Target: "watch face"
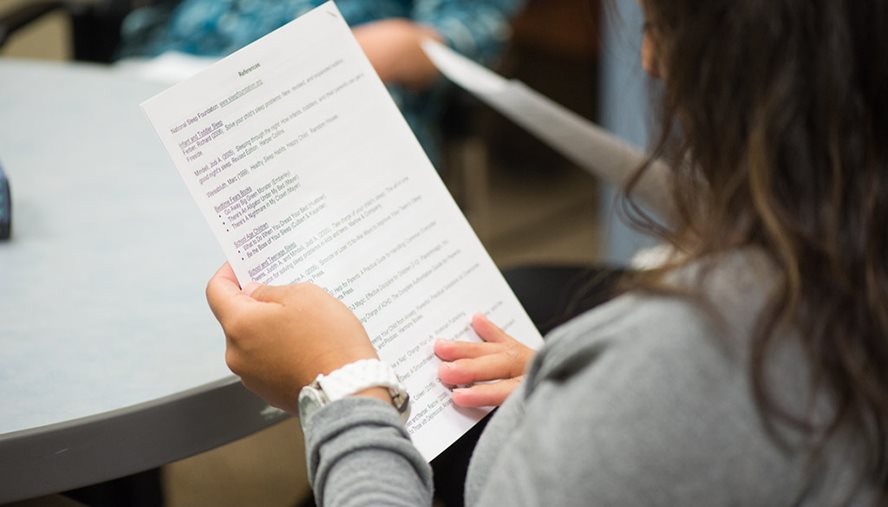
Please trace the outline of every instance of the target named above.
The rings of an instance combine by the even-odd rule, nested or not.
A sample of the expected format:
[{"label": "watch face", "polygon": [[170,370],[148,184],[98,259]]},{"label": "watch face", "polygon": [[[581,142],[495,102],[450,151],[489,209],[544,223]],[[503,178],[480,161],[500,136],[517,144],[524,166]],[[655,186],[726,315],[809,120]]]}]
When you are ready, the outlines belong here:
[{"label": "watch face", "polygon": [[300,392],[298,399],[298,412],[300,420],[303,424],[308,417],[325,405],[325,397],[321,391],[311,386],[305,386]]}]

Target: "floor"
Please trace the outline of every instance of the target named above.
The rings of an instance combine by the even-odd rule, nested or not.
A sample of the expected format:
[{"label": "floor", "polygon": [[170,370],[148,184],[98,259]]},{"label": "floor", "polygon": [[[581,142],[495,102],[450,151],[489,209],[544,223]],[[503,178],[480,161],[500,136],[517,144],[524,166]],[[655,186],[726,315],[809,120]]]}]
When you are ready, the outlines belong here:
[{"label": "floor", "polygon": [[302,434],[298,422],[293,419],[228,445],[166,466],[163,471],[168,507],[188,506],[193,507],[209,506],[218,507],[251,505],[272,507],[281,506],[293,507],[310,492],[307,481]]}]

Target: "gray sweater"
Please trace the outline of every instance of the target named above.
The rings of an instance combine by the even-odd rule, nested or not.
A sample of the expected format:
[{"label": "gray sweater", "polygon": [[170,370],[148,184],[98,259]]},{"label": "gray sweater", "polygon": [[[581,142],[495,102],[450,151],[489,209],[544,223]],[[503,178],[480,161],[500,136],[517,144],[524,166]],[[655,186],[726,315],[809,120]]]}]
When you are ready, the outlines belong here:
[{"label": "gray sweater", "polygon": [[[869,489],[855,486],[857,455],[853,438],[838,437],[819,461],[810,460],[807,452],[780,447],[766,432],[751,393],[748,359],[749,337],[774,275],[765,261],[748,252],[723,259],[702,285],[702,294],[722,318],[718,318],[698,304],[678,297],[629,294],[587,313],[553,332],[531,365],[524,383],[504,404],[488,424],[472,458],[466,486],[466,501],[469,506],[572,505],[638,506],[667,505],[835,505],[846,501],[851,490],[862,490],[852,503],[870,505]],[[310,478],[320,505],[431,505],[431,470],[411,444],[393,408],[378,400],[351,398],[332,403],[311,417],[306,434]],[[811,396],[805,362],[799,350],[789,344],[774,353],[768,370],[776,396],[792,410],[828,414],[827,405]],[[692,268],[674,277],[676,285],[694,284],[696,271]],[[784,427],[780,432],[788,443],[803,447],[804,439]]]}]

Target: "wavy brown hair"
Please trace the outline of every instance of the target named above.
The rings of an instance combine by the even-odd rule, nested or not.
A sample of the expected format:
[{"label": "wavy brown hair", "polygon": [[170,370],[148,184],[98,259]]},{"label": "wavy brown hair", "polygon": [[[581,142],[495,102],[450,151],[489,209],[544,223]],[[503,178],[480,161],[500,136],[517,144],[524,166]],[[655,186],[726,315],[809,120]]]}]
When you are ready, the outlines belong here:
[{"label": "wavy brown hair", "polygon": [[[755,397],[766,421],[787,423],[816,435],[817,449],[839,430],[850,430],[866,445],[861,480],[874,486],[882,503],[888,503],[888,250],[888,2],[881,0],[644,0],[648,31],[658,49],[663,81],[659,135],[651,158],[627,187],[629,215],[647,229],[665,232],[630,200],[632,191],[654,159],[666,160],[674,169],[675,217],[666,237],[686,252],[688,261],[751,245],[766,253],[783,274],[753,336],[750,370]],[[781,406],[765,378],[765,363],[781,340],[798,339],[814,372],[814,385],[831,401],[834,412],[825,426],[818,426]]]}]

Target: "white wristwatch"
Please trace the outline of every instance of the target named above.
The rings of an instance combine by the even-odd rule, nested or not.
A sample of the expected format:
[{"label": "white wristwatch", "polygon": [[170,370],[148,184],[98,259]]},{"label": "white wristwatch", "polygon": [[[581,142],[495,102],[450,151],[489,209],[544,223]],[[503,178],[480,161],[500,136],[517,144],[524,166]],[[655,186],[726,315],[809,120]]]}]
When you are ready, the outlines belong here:
[{"label": "white wristwatch", "polygon": [[309,417],[318,410],[329,403],[374,387],[383,387],[388,389],[393,401],[393,405],[398,411],[404,423],[409,417],[410,406],[409,395],[397,376],[390,366],[377,359],[364,359],[343,366],[327,375],[320,375],[310,384],[301,389],[298,399],[298,412],[300,421],[303,426]]}]

